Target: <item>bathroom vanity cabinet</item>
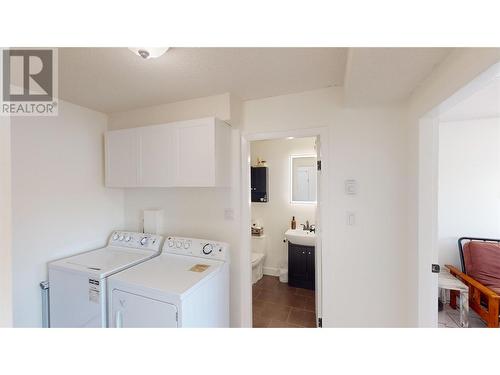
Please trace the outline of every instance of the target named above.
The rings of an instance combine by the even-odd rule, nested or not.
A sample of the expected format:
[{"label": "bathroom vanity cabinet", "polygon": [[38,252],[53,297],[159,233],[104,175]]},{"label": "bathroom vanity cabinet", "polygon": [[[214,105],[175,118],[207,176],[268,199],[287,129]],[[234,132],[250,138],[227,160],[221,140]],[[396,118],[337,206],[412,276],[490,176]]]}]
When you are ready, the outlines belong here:
[{"label": "bathroom vanity cabinet", "polygon": [[298,245],[288,242],[288,284],[293,287],[299,287],[314,290],[315,288],[315,248],[312,246],[306,246]]}]

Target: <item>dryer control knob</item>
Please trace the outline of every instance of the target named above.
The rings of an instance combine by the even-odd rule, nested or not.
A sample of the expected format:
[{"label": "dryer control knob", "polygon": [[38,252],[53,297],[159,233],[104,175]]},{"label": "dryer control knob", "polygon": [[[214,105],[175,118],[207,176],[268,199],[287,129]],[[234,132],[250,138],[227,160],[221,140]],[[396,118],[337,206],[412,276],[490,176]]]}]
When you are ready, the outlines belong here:
[{"label": "dryer control knob", "polygon": [[203,254],[208,255],[212,253],[213,249],[213,245],[208,243],[204,245],[202,250],[203,252]]},{"label": "dryer control knob", "polygon": [[144,246],[145,245],[146,245],[148,241],[148,237],[143,237],[142,239],[141,237],[140,244]]}]

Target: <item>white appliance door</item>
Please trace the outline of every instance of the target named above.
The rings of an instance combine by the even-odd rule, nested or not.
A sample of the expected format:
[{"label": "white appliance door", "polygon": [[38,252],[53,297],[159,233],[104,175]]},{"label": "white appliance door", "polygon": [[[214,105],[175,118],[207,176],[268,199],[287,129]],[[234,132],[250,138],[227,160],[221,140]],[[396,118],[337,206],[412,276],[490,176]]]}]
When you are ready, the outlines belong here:
[{"label": "white appliance door", "polygon": [[115,289],[112,292],[112,320],[110,323],[110,327],[121,328],[177,328],[177,307],[172,304],[142,296]]}]

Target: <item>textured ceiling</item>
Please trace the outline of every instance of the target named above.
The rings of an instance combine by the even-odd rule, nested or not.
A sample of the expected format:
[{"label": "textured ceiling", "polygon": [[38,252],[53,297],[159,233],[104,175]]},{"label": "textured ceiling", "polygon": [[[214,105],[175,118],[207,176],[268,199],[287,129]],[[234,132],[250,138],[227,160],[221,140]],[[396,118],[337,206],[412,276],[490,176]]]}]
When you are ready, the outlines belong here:
[{"label": "textured ceiling", "polygon": [[355,106],[387,105],[399,103],[408,98],[411,93],[451,51],[445,48],[172,48],[164,55],[157,59],[144,60],[130,52],[127,48],[60,48],[59,53],[59,94],[62,99],[106,113],[110,113],[224,93],[232,93],[244,100],[274,96],[333,86],[344,86],[346,105]]},{"label": "textured ceiling", "polygon": [[407,99],[412,92],[452,50],[448,48],[352,48],[349,52],[345,82],[346,103],[357,106],[362,105],[381,105],[394,104]]},{"label": "textured ceiling", "polygon": [[107,113],[230,92],[245,100],[279,95],[331,86],[342,86],[343,82],[347,52],[347,48],[172,48],[164,55],[157,59],[144,60],[130,52],[127,48],[60,48],[59,53],[59,94],[62,99]]}]

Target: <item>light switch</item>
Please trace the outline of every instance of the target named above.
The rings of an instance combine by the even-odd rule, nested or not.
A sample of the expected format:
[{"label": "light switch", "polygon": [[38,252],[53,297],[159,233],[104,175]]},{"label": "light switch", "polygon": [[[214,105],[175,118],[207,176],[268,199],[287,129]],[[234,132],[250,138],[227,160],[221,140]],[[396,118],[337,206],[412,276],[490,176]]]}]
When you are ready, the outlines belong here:
[{"label": "light switch", "polygon": [[347,225],[352,226],[356,225],[355,224],[355,213],[353,212],[347,212],[346,215],[346,221]]},{"label": "light switch", "polygon": [[348,180],[345,180],[345,193],[348,195],[356,195],[357,193],[357,181],[352,179]]}]

